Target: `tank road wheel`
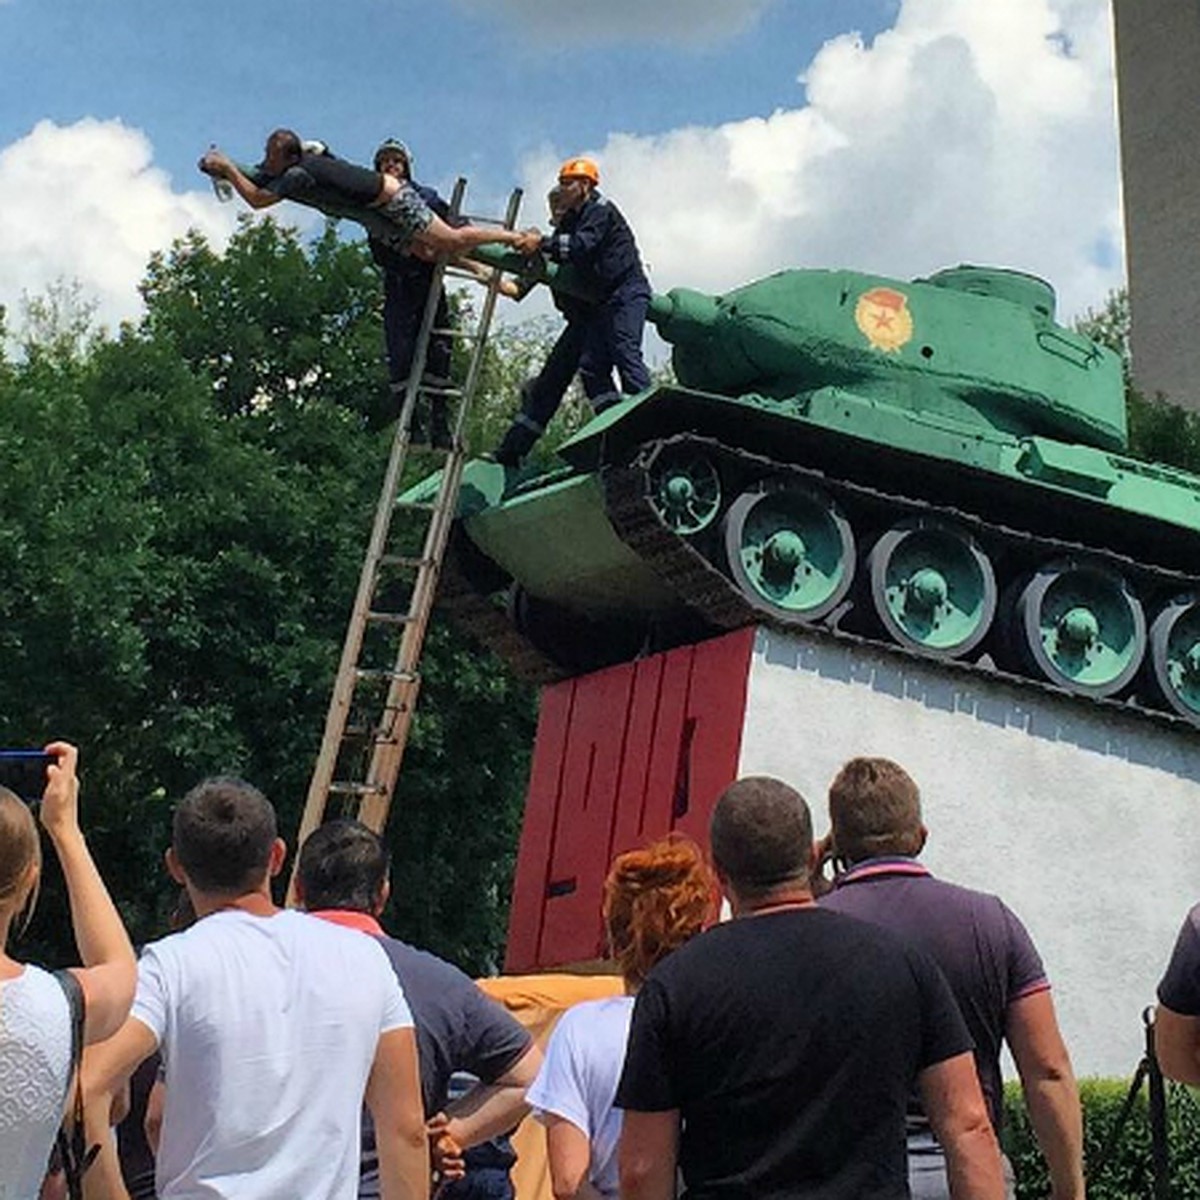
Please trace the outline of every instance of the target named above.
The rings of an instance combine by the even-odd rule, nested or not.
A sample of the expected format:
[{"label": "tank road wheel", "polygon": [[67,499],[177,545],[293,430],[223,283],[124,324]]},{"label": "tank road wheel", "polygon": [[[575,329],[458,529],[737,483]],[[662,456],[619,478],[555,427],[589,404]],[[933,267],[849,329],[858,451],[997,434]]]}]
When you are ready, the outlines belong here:
[{"label": "tank road wheel", "polygon": [[727,560],[732,578],[746,598],[756,607],[789,622],[813,622],[828,614],[845,596],[853,579],[855,558],[854,541],[849,523],[829,497],[814,489],[792,486],[744,492],[731,504],[723,525]]},{"label": "tank road wheel", "polygon": [[716,466],[709,457],[692,449],[671,446],[658,455],[649,466],[650,501],[652,505],[668,529],[682,536],[693,535],[708,527],[714,520],[720,508],[722,497],[721,482]]},{"label": "tank road wheel", "polygon": [[1016,602],[1016,630],[1035,669],[1050,682],[1078,694],[1104,698],[1118,692],[1135,676],[1146,649],[1145,619],[1141,605],[1121,576],[1102,566],[1085,562],[1061,561],[1043,566],[1023,588]]},{"label": "tank road wheel", "polygon": [[1195,724],[1200,725],[1200,595],[1183,595],[1166,604],[1152,623],[1149,637],[1152,674],[1158,692],[1172,709]]},{"label": "tank road wheel", "polygon": [[868,556],[871,597],[875,610],[886,631],[899,644],[940,658],[956,658],[970,652],[986,634],[996,611],[997,591],[994,573],[988,557],[968,532],[948,523],[922,518],[910,518],[882,534]]}]

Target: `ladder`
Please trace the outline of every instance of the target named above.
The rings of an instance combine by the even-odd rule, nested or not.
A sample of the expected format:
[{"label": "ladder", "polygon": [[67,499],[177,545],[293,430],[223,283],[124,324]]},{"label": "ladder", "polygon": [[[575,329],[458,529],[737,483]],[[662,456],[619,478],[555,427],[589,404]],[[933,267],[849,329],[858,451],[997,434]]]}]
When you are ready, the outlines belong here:
[{"label": "ladder", "polygon": [[[297,849],[323,820],[331,801],[380,834],[386,822],[419,694],[421,655],[442,563],[455,514],[466,455],[465,422],[481,377],[486,343],[501,274],[492,270],[473,330],[435,329],[435,318],[445,273],[476,279],[478,274],[452,268],[443,257],[436,263],[339,664],[315,768],[310,783],[297,840]],[[453,406],[451,446],[445,453],[438,490],[432,501],[400,504],[397,499],[411,443],[411,427],[420,392]],[[462,386],[421,387],[428,345],[432,333],[447,334],[470,344],[469,363]],[[502,222],[471,216],[472,223],[515,228],[522,192],[513,190]],[[459,216],[467,182],[457,179],[449,208]],[[288,902],[294,899],[294,872]]]}]

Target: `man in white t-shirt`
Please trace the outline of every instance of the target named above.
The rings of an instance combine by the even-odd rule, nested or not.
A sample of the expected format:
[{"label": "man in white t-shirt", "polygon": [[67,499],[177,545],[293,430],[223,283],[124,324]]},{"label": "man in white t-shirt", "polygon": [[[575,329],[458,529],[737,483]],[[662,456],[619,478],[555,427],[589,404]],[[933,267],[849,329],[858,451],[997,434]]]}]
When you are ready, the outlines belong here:
[{"label": "man in white t-shirt", "polygon": [[[143,953],[133,1010],[123,1029],[92,1056],[85,1077],[91,1135],[106,1119],[110,1098],[143,1059],[158,1048],[165,1064],[166,1100],[156,1174],[160,1200],[353,1200],[357,1193],[360,1110],[364,1099],[379,1131],[381,1192],[385,1200],[428,1200],[430,1176],[412,1017],[385,953],[373,940],[298,912],[278,910],[270,897],[270,880],[282,867],[286,847],[276,835],[275,812],[262,794],[241,780],[206,779],[177,808],[167,866],[172,876],[186,887],[199,920],[189,929],[151,944]],[[105,1162],[89,1183],[102,1196],[111,1162]]]}]

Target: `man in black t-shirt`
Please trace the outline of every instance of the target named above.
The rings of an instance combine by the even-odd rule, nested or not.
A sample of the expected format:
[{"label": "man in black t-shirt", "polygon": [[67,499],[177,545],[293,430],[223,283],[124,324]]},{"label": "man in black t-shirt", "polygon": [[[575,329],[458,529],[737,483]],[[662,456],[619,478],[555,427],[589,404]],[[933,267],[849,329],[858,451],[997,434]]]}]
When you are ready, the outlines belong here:
[{"label": "man in black t-shirt", "polygon": [[219,150],[211,149],[199,161],[199,170],[213,178],[225,178],[252,208],[262,209],[287,199],[315,208],[331,217],[352,219],[397,250],[429,256],[462,255],[483,244],[500,244],[512,247],[527,246],[530,238],[514,230],[470,226],[452,227],[432,212],[412,186],[382,173],[352,164],[328,154],[305,153],[299,136],[293,130],[277,129],[267,139],[262,166],[253,178]]},{"label": "man in black t-shirt", "polygon": [[1196,904],[1188,913],[1179,932],[1168,967],[1158,987],[1158,1004],[1155,1015],[1154,1034],[1155,1047],[1160,1066],[1167,1077],[1193,1086],[1200,1085],[1200,904]]},{"label": "man in black t-shirt", "polygon": [[625,1111],[619,1165],[623,1200],[672,1200],[677,1163],[692,1200],[753,1196],[758,1200],[904,1200],[908,1195],[905,1146],[905,1108],[911,1088],[918,1086],[931,1121],[946,1148],[954,1200],[1002,1200],[1004,1189],[999,1153],[975,1072],[969,1035],[944,979],[929,958],[886,931],[814,906],[808,880],[815,861],[809,811],[800,795],[776,779],[748,778],[731,785],[717,803],[710,826],[713,861],[735,916],[673,953],[650,973],[636,1000],[617,1105]]}]

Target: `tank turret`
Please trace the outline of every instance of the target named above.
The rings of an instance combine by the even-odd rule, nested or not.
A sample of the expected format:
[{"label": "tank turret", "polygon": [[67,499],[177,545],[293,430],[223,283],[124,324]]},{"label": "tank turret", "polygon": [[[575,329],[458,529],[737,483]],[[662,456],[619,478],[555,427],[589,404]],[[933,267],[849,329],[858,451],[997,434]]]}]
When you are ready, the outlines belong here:
[{"label": "tank turret", "polygon": [[984,428],[1022,435],[1041,434],[1119,450],[1126,447],[1126,420],[1120,367],[1115,355],[1053,322],[1054,292],[1042,281],[1020,273],[962,267],[905,286],[848,272],[785,271],[717,298],[679,288],[654,301],[651,317],[664,339],[673,345],[673,366],[680,385],[734,395],[755,392],[778,397],[799,395],[823,386],[843,387],[913,412],[929,410]]},{"label": "tank turret", "polygon": [[[786,270],[716,297],[681,288],[653,298],[649,316],[671,348],[676,384],[651,388],[604,411],[559,449],[563,467],[524,474],[479,461],[467,466],[460,512],[458,577],[451,586],[460,615],[474,613],[512,655],[511,628],[499,638],[495,603],[482,595],[506,588],[517,635],[538,650],[543,670],[567,674],[750,621],[805,626],[835,637],[862,638],[1026,680],[1102,703],[1118,703],[1200,724],[1200,478],[1129,458],[1122,372],[1116,355],[1056,323],[1054,290],[1034,276],[998,268],[962,266],[909,282],[847,271]],[[580,294],[571,272],[536,263],[532,274],[550,287]],[[530,270],[506,252],[482,252],[491,264]]]}]

